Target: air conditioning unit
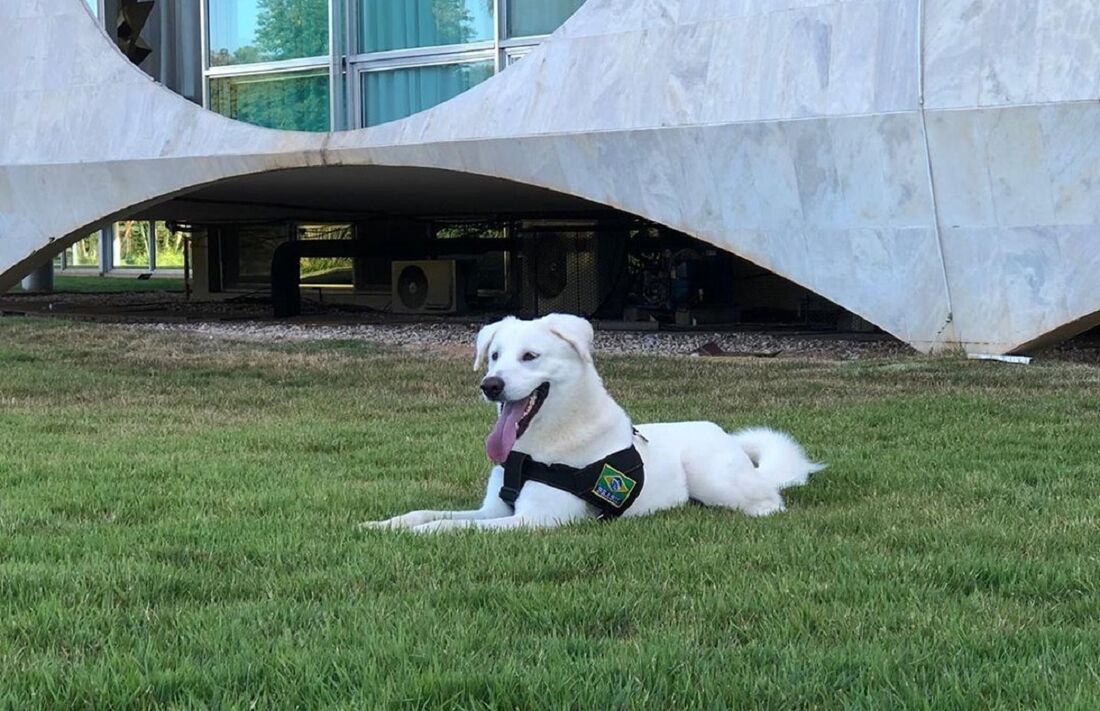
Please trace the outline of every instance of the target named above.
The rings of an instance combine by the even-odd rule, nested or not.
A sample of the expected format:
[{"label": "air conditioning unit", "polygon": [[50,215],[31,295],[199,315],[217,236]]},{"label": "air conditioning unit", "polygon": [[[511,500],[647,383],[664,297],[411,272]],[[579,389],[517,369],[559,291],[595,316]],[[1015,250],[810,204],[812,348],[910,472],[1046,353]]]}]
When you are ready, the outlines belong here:
[{"label": "air conditioning unit", "polygon": [[592,232],[549,232],[545,231],[522,236],[522,253],[524,281],[522,293],[522,310],[525,315],[539,316],[560,311],[589,317],[595,314],[610,291],[612,267],[605,244],[611,240],[610,236],[598,236]]},{"label": "air conditioning unit", "polygon": [[454,313],[462,310],[464,293],[460,281],[461,274],[456,260],[420,260],[416,261],[394,261],[391,268],[392,282],[392,309],[393,313],[415,314],[436,313]]}]

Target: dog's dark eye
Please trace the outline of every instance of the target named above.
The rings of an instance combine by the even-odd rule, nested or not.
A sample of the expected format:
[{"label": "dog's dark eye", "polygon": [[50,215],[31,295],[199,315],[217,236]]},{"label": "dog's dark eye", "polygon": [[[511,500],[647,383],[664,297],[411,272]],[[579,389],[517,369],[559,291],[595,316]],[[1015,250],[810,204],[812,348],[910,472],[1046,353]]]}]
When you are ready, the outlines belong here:
[{"label": "dog's dark eye", "polygon": [[522,360],[526,362],[536,360],[539,356],[538,354],[531,352],[527,352],[522,355]]},{"label": "dog's dark eye", "polygon": [[495,362],[499,359],[499,352],[494,352],[491,356],[491,360]]}]

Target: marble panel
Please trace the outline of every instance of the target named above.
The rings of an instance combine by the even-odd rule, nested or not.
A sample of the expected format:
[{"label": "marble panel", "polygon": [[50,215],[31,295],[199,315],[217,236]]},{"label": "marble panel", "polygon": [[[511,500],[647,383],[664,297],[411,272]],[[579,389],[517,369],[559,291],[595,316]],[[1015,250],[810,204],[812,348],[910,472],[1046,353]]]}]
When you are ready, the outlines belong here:
[{"label": "marble panel", "polygon": [[936,109],[977,106],[982,86],[983,28],[989,0],[925,0],[923,61],[924,65],[924,106],[928,109]]},{"label": "marble panel", "polygon": [[741,125],[707,129],[709,156],[708,166],[712,182],[718,189],[718,202],[726,229],[784,230],[797,231],[805,220],[797,170],[783,127],[776,123]]},{"label": "marble panel", "polygon": [[1045,150],[1038,112],[1033,108],[981,112],[980,116],[987,132],[986,146],[994,208],[998,224],[1004,226],[1022,226],[1053,223],[1054,218],[1054,203],[1051,191],[1051,181],[1046,169]]},{"label": "marble panel", "polygon": [[1036,101],[1047,102],[1100,99],[1100,72],[1097,59],[1100,55],[1100,4],[1094,1],[1044,0],[1038,3],[1038,24],[1039,74]]},{"label": "marble panel", "polygon": [[1037,96],[1039,72],[1038,2],[989,2],[983,17],[982,37],[983,47],[983,60],[981,74],[981,84],[978,103],[982,106],[1029,103],[1034,102]]},{"label": "marble panel", "polygon": [[755,87],[758,80],[755,76],[754,70],[765,50],[764,37],[756,26],[742,22],[725,20],[706,25],[713,28],[712,54],[709,58],[703,92],[695,98],[700,123],[710,124],[749,120],[758,112],[754,95],[750,95],[750,88]]},{"label": "marble panel", "polygon": [[1092,0],[1037,0],[1033,2],[1004,2],[993,0],[926,0],[924,60],[926,107],[935,109],[986,106],[1005,106],[1047,102],[1100,99],[1100,74],[1095,70],[1100,50],[1100,7]]},{"label": "marble panel", "polygon": [[867,38],[877,36],[880,31],[882,2],[854,2],[840,6],[840,16],[837,28],[837,40],[832,43],[831,71],[827,113],[833,115],[849,115],[867,113],[875,104],[878,52],[868,51]]},{"label": "marble panel", "polygon": [[830,118],[828,124],[844,208],[845,224],[854,227],[929,227],[935,224],[919,115],[912,113],[846,118]]},{"label": "marble panel", "polygon": [[789,28],[788,46],[785,54],[778,109],[774,114],[783,117],[816,117],[828,114],[831,94],[846,91],[847,86],[832,86],[834,45],[844,42],[847,38],[840,36],[841,6],[833,5],[801,10],[786,16],[777,15]]},{"label": "marble panel", "polygon": [[[715,45],[728,39],[718,37],[713,24],[692,24],[677,27],[673,31],[660,60],[666,67],[660,74],[661,82],[655,88],[662,126],[699,124],[720,120],[729,113],[721,109],[737,100],[736,87],[725,81],[716,87],[709,83],[710,69],[717,52]],[[639,102],[636,112],[646,113],[650,108]],[[637,124],[644,120],[640,115]]]},{"label": "marble panel", "polygon": [[1074,263],[1083,258],[1100,268],[1100,261],[1089,255],[1087,235],[1080,232],[1078,239],[1066,240],[1065,235],[1081,229],[1060,227],[970,228],[948,229],[944,235],[945,261],[951,284],[958,339],[971,351],[1004,352],[1100,308],[1100,293],[1077,301],[1091,305],[1069,309],[1070,275],[1079,272]]},{"label": "marble panel", "polygon": [[995,226],[997,221],[988,161],[988,133],[979,111],[944,111],[927,113],[927,132],[940,222],[946,228],[969,226]]},{"label": "marble panel", "polygon": [[1075,103],[1041,106],[1037,111],[1044,148],[1043,160],[1045,172],[1050,178],[1055,223],[1065,225],[1100,225],[1100,105],[1093,103]]},{"label": "marble panel", "polygon": [[850,206],[844,198],[842,182],[833,148],[833,136],[827,122],[818,120],[785,122],[782,127],[796,174],[803,216],[806,223],[819,227],[843,227],[851,224]]},{"label": "marble panel", "polygon": [[934,229],[881,229],[857,228],[845,230],[822,230],[806,232],[805,236],[812,272],[810,283],[830,294],[834,301],[904,339],[922,351],[944,345],[936,336],[941,336],[947,320],[944,280],[938,264]]},{"label": "marble panel", "polygon": [[[889,112],[919,109],[919,84],[918,61],[920,54],[918,43],[920,22],[919,9],[919,0],[893,0],[880,4],[880,20],[875,37],[876,56],[875,67],[875,102],[873,108],[874,112]],[[870,37],[865,37],[861,39],[870,46]],[[861,41],[854,37],[847,41]]]},{"label": "marble panel", "polygon": [[890,224],[897,227],[926,227],[936,225],[926,143],[920,115],[916,113],[878,115],[873,121],[876,140],[883,156],[883,190],[885,203],[884,214],[890,216]]},{"label": "marble panel", "polygon": [[[663,143],[671,155],[679,157],[669,165],[670,181],[676,188],[678,220],[676,225],[684,227],[689,226],[703,234],[720,234],[726,229],[725,214],[722,206],[727,199],[727,182],[715,179],[711,160],[715,151],[714,141],[723,141],[716,134],[721,130],[710,127],[702,127],[663,132],[669,135]],[[645,141],[645,136],[637,136],[638,141]]]}]

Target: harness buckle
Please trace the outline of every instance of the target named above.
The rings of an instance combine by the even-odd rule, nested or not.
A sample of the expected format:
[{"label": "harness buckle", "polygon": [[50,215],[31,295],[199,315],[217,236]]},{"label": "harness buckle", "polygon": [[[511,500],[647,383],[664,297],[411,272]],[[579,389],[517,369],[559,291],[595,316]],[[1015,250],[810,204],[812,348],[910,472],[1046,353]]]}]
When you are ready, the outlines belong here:
[{"label": "harness buckle", "polygon": [[506,503],[513,506],[520,493],[520,490],[509,486],[502,486],[499,492],[499,497]]}]

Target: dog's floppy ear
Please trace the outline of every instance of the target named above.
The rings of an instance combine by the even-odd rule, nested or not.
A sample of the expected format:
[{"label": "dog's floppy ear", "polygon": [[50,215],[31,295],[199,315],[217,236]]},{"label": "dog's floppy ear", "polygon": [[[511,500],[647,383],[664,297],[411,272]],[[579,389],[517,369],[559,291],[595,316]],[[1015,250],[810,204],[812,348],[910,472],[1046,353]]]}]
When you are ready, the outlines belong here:
[{"label": "dog's floppy ear", "polygon": [[476,342],[473,369],[475,372],[479,370],[483,362],[486,358],[490,347],[499,329],[506,324],[518,320],[514,317],[508,317],[500,321],[486,325],[479,331]]},{"label": "dog's floppy ear", "polygon": [[593,363],[592,350],[594,335],[593,326],[586,320],[576,316],[565,314],[552,314],[543,318],[551,332],[566,341],[576,351],[583,361]]}]

